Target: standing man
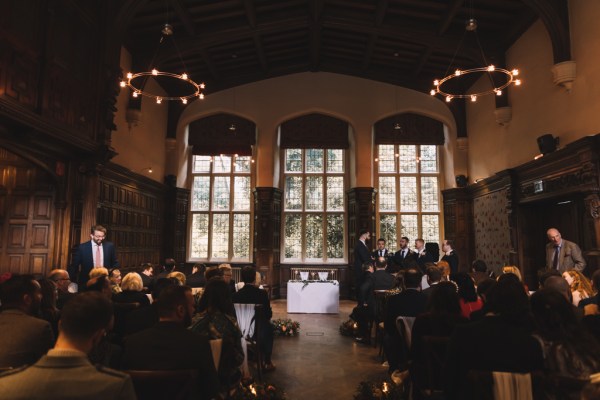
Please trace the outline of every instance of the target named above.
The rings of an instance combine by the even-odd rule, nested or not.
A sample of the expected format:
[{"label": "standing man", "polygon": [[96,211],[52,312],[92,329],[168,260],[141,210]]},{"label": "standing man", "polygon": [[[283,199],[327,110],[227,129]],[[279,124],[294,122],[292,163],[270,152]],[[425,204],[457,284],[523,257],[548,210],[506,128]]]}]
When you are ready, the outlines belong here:
[{"label": "standing man", "polygon": [[90,241],[82,243],[78,246],[73,256],[72,262],[68,269],[69,274],[75,283],[76,282],[81,291],[85,287],[89,277],[89,272],[93,269],[99,267],[104,267],[108,269],[118,268],[120,266],[116,256],[116,252],[114,244],[110,242],[105,242],[107,229],[100,225],[96,225],[91,228]]},{"label": "standing man", "polygon": [[581,251],[576,243],[562,239],[560,232],[555,228],[550,228],[547,232],[547,236],[550,242],[546,246],[546,264],[547,268],[557,270],[562,273],[568,270],[576,270],[581,271],[585,268],[586,264]]},{"label": "standing man", "polygon": [[381,238],[380,237],[377,241],[377,248],[372,253],[372,257],[376,260],[380,257],[382,257],[387,258],[390,254],[389,250],[385,248],[386,243],[385,239]]},{"label": "standing man", "polygon": [[419,238],[415,240],[415,249],[414,254],[417,262],[422,271],[426,270],[424,266],[427,261],[425,249],[425,244],[424,239],[420,238]]},{"label": "standing man", "polygon": [[396,268],[393,270],[388,269],[391,273],[397,272],[404,267],[404,261],[414,256],[413,252],[408,248],[409,241],[409,237],[401,237],[399,241],[399,250],[394,254],[393,259]]},{"label": "standing man", "polygon": [[360,289],[363,282],[363,273],[362,266],[364,263],[368,263],[372,262],[371,254],[367,245],[366,241],[370,239],[370,232],[366,229],[362,229],[359,233],[359,239],[355,245],[354,250],[354,266],[355,284],[356,296],[358,300],[360,297]]},{"label": "standing man", "polygon": [[453,248],[453,241],[451,240],[445,239],[442,244],[442,251],[445,253],[442,259],[449,263],[451,273],[458,273],[458,267],[459,263],[458,256]]}]

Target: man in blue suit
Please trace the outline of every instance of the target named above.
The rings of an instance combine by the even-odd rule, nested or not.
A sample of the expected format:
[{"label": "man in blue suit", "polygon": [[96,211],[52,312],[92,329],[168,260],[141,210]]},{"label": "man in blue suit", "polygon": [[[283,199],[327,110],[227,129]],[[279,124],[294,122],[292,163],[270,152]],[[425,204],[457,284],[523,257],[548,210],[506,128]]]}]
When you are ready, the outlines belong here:
[{"label": "man in blue suit", "polygon": [[119,263],[116,256],[116,252],[114,244],[110,242],[104,242],[106,235],[106,228],[100,225],[96,225],[91,228],[90,240],[79,245],[73,255],[72,262],[68,269],[69,274],[73,281],[77,283],[80,291],[84,289],[89,278],[89,273],[93,268],[100,267],[105,267],[110,270],[110,269],[119,267]]}]

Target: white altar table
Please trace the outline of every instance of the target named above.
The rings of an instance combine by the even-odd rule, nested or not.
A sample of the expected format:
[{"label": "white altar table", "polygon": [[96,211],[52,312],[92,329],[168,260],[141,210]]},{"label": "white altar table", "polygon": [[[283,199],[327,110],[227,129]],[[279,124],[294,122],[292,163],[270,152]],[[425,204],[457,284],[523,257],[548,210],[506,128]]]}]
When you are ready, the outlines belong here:
[{"label": "white altar table", "polygon": [[288,281],[287,286],[287,313],[320,313],[327,314],[332,313],[337,314],[339,311],[339,281]]}]

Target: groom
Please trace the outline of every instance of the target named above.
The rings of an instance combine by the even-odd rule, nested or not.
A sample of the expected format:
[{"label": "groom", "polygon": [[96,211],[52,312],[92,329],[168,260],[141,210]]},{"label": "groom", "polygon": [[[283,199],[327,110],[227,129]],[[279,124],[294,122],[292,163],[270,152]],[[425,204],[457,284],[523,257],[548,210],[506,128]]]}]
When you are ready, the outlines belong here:
[{"label": "groom", "polygon": [[116,256],[116,252],[114,244],[110,242],[105,242],[107,229],[100,225],[96,225],[91,228],[90,241],[85,242],[80,244],[75,251],[71,264],[68,269],[69,274],[74,282],[78,283],[79,291],[83,291],[89,278],[89,273],[93,268],[104,267],[110,269],[119,267],[119,263]]}]

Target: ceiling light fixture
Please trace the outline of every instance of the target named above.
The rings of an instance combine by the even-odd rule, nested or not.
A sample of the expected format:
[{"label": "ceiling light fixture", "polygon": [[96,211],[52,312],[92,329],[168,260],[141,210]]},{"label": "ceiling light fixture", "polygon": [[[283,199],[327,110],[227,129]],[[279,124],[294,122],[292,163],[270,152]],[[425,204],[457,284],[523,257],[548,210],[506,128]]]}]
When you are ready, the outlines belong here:
[{"label": "ceiling light fixture", "polygon": [[[504,89],[508,87],[512,84],[520,86],[522,82],[520,78],[516,78],[519,74],[519,69],[514,69],[510,70],[497,67],[492,64],[488,65],[477,34],[477,22],[474,18],[470,18],[467,22],[465,28],[465,34],[468,32],[473,32],[484,62],[487,66],[483,67],[466,69],[455,69],[454,73],[448,74],[448,73],[464,39],[464,34],[446,72],[446,76],[441,79],[435,79],[433,82],[434,88],[429,92],[433,96],[438,94],[444,97],[446,102],[450,102],[455,98],[461,98],[470,99],[471,102],[476,102],[478,97],[490,94],[494,94],[501,97]],[[468,75],[481,72],[485,73],[489,76],[493,89],[469,93],[455,93],[448,89],[443,89],[441,85],[453,79],[458,80]],[[497,86],[491,75],[501,76],[504,80],[503,84]]]},{"label": "ceiling light fixture", "polygon": [[[189,77],[186,72],[179,74],[161,71],[157,67],[153,67],[148,71],[135,73],[129,72],[126,75],[126,79],[120,82],[120,87],[124,88],[129,87],[132,92],[132,97],[136,98],[143,96],[154,99],[159,105],[164,101],[180,101],[185,105],[191,100],[196,98],[203,99],[204,97],[203,91],[205,88],[205,83],[197,83]],[[166,96],[154,93],[146,89],[146,85],[149,79],[158,79],[159,76],[163,80],[173,80],[178,83],[180,93],[172,96]],[[165,40],[165,38],[170,38],[176,50],[185,72],[186,68],[178,48],[173,38],[174,31],[172,26],[168,22],[163,25],[161,32],[161,37],[155,54],[150,64],[152,66],[155,60],[161,45]],[[168,6],[167,8],[167,22],[168,20]]]}]

